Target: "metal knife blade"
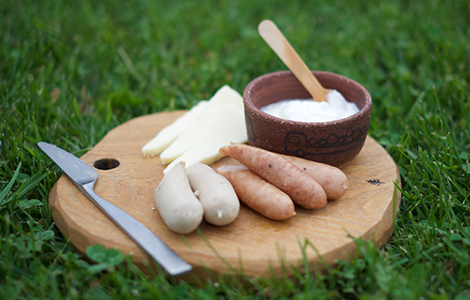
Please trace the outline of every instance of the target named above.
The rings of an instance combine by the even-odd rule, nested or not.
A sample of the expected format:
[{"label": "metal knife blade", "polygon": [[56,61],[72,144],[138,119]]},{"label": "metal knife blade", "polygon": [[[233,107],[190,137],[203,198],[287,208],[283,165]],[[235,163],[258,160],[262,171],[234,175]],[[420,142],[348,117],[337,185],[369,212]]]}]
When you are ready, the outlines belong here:
[{"label": "metal knife blade", "polygon": [[77,186],[81,191],[88,198],[98,207],[122,230],[149,254],[155,260],[159,263],[161,267],[165,270],[172,276],[179,276],[191,271],[192,267],[171,249],[160,239],[140,222],[116,206],[102,198],[94,192],[94,185],[98,177],[97,172],[90,166],[72,154],[54,145],[44,142],[38,142],[39,148],[51,158]]},{"label": "metal knife blade", "polygon": [[70,153],[54,145],[44,142],[39,142],[38,144],[39,148],[49,156],[66,174],[76,185],[81,185],[95,181],[99,177],[96,171],[86,163]]}]

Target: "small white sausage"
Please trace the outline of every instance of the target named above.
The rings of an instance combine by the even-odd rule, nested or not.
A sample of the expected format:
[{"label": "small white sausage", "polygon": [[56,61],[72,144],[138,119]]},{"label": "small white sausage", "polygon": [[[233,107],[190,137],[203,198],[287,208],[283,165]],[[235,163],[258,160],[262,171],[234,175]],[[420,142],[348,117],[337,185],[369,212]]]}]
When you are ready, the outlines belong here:
[{"label": "small white sausage", "polygon": [[230,182],[223,176],[217,173],[206,164],[197,163],[190,166],[186,171],[192,189],[199,198],[204,208],[204,217],[206,221],[214,225],[221,226],[226,225],[234,221],[239,213],[240,205],[239,200]]},{"label": "small white sausage", "polygon": [[185,169],[185,162],[180,162],[167,172],[156,189],[154,195],[158,211],[166,225],[172,230],[178,233],[185,234],[192,232],[199,226],[202,221],[204,213],[203,207],[201,203],[194,194],[191,189]]}]

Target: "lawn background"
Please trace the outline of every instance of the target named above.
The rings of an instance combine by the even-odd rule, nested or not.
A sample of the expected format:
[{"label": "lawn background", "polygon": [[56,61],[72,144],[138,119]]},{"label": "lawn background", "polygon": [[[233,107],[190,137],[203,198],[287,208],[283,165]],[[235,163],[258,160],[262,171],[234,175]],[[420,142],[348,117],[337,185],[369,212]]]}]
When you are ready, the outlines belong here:
[{"label": "lawn background", "polygon": [[[157,0],[51,1],[2,0],[0,6],[0,299],[7,299],[288,299],[468,299],[470,295],[470,228],[469,214],[470,156],[469,66],[470,60],[470,2],[463,1],[331,1],[165,1]],[[402,200],[393,238],[383,249],[375,249],[371,243],[358,241],[358,255],[323,274],[312,272],[292,278],[238,279],[223,278],[198,286],[175,280],[145,276],[117,252],[91,247],[87,255],[100,263],[92,266],[74,252],[54,225],[48,206],[48,192],[62,173],[35,145],[41,140],[53,143],[81,157],[101,140],[108,131],[130,119],[155,112],[189,108],[202,99],[207,99],[224,83],[241,92],[250,80],[264,73],[287,69],[257,33],[257,24],[268,17],[276,23],[311,69],[335,72],[358,81],[370,91],[373,101],[370,135],[386,149],[398,164],[402,182]]]}]

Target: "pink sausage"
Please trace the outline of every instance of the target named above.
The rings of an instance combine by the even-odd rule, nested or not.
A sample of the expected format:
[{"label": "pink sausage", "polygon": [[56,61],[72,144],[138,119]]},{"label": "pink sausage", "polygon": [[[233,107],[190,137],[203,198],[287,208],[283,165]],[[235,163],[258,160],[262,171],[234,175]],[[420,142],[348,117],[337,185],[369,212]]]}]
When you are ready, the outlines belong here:
[{"label": "pink sausage", "polygon": [[346,192],[349,184],[348,179],[345,173],[340,169],[336,167],[330,165],[312,161],[297,157],[285,155],[282,155],[284,158],[294,164],[306,174],[316,180],[322,187],[325,191],[328,199],[333,200],[338,199],[343,196]]},{"label": "pink sausage", "polygon": [[317,209],[326,205],[327,201],[327,197],[325,192],[319,183],[312,178],[305,174],[297,167],[279,155],[262,149],[244,144],[233,144],[219,148],[219,153],[224,156],[227,155],[235,159],[266,180],[277,187],[282,191],[289,195],[294,202],[303,207],[309,209]]},{"label": "pink sausage", "polygon": [[225,177],[233,186],[240,201],[255,211],[268,218],[274,220],[285,220],[295,215],[295,207],[291,198],[286,194],[245,167],[241,168],[238,166],[223,166],[216,169],[217,172]]}]

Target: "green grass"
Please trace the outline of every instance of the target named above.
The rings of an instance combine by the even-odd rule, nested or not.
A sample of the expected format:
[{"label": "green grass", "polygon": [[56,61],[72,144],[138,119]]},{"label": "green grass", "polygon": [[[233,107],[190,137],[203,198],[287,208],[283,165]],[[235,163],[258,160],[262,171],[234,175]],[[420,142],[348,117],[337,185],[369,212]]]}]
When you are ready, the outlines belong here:
[{"label": "green grass", "polygon": [[[0,299],[59,299],[329,299],[468,299],[470,295],[470,86],[470,6],[468,1],[329,1],[119,1],[115,0],[93,1],[21,1],[5,0],[0,2],[0,190]],[[115,254],[94,266],[75,253],[55,226],[48,205],[48,193],[61,173],[35,145],[43,139],[81,156],[101,140],[110,129],[134,117],[156,112],[187,108],[210,96],[225,83],[241,92],[250,80],[264,73],[287,69],[256,32],[258,23],[266,17],[275,21],[311,69],[332,71],[357,80],[370,91],[374,102],[370,133],[390,154],[399,166],[402,183],[402,199],[393,237],[383,249],[376,249],[371,243],[358,241],[358,255],[323,274],[312,272],[292,278],[243,279],[219,278],[217,282],[195,286],[185,282],[145,276],[127,259]],[[89,257],[99,257],[100,248],[90,248]]]}]

